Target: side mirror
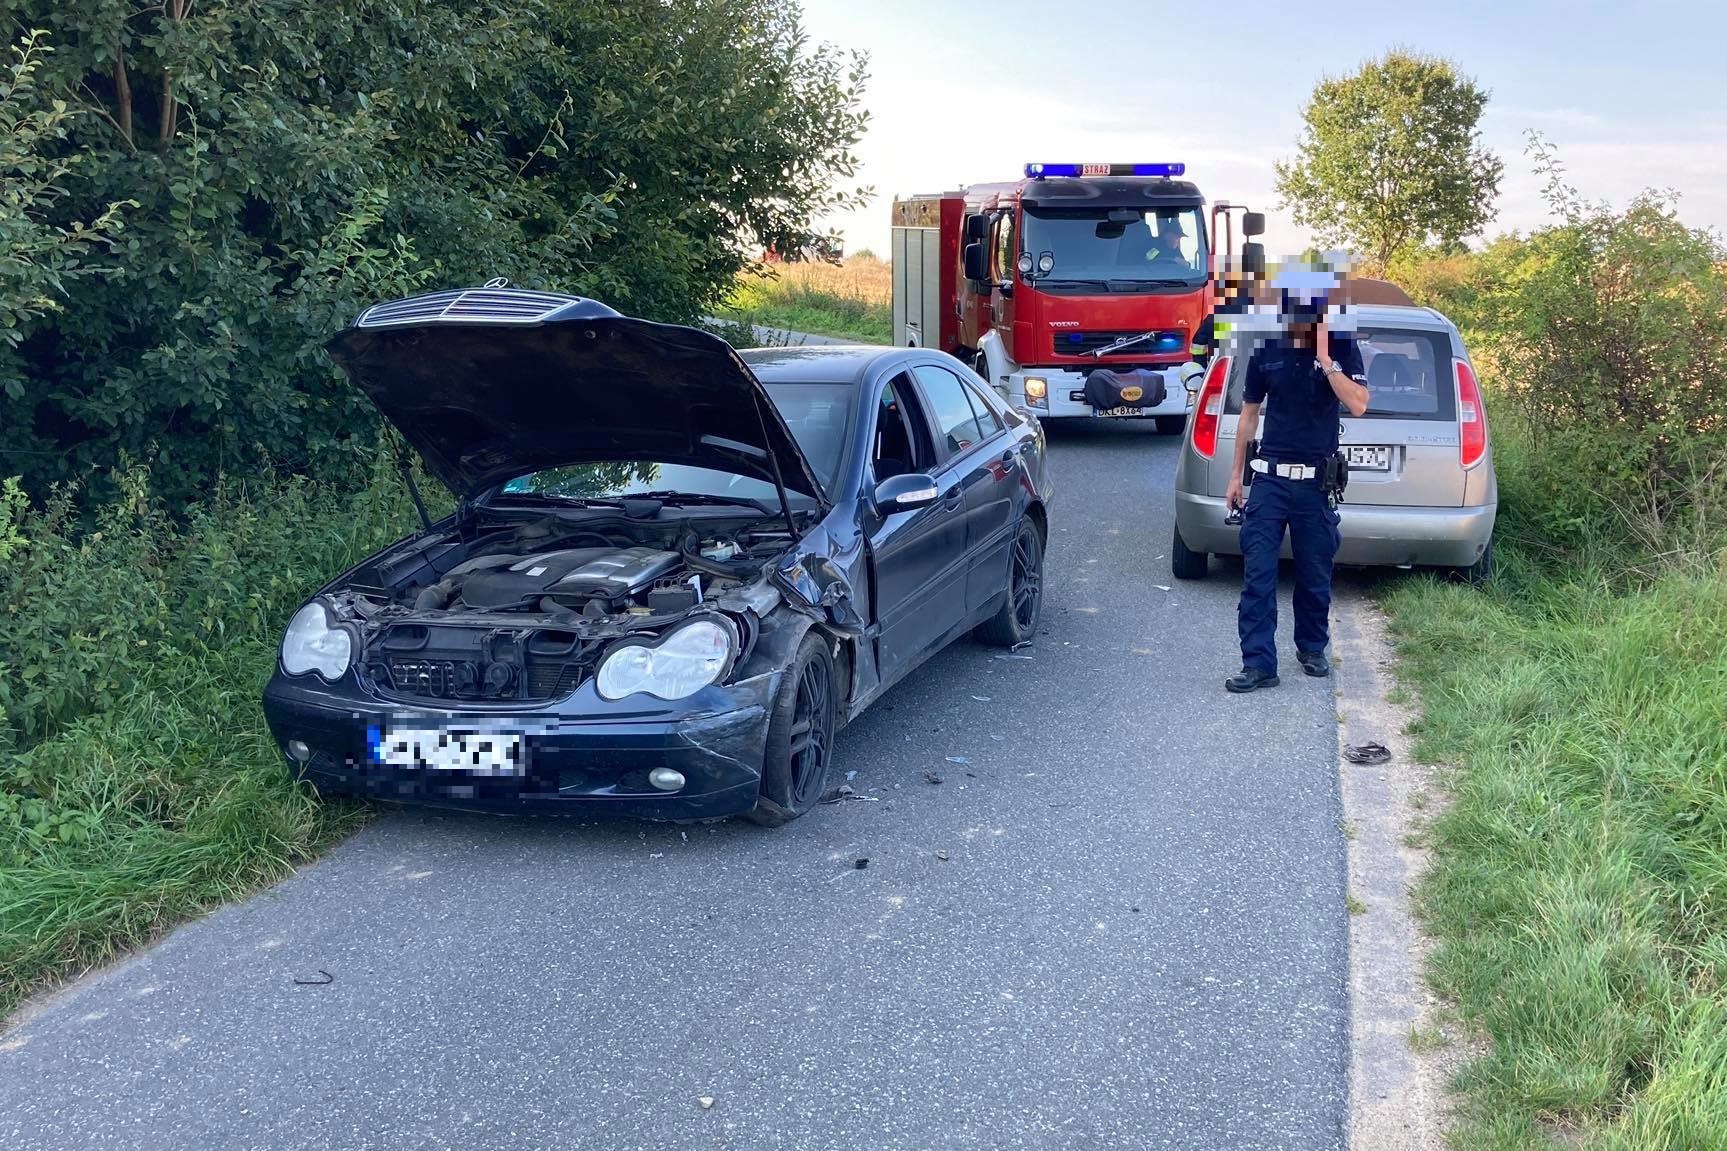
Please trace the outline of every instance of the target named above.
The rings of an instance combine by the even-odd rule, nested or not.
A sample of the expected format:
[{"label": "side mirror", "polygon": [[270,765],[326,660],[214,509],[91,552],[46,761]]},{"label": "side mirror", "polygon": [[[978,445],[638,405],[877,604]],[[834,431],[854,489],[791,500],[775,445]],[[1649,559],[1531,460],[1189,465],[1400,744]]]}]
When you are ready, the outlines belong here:
[{"label": "side mirror", "polygon": [[987,252],[984,244],[980,242],[972,242],[966,246],[964,254],[964,272],[967,279],[974,282],[984,282],[988,280]]},{"label": "side mirror", "polygon": [[965,231],[965,237],[968,242],[976,242],[984,240],[987,236],[990,222],[989,217],[982,214],[967,217]]},{"label": "side mirror", "polygon": [[1244,236],[1252,237],[1264,234],[1265,230],[1265,217],[1263,213],[1247,212],[1243,215],[1242,228]]},{"label": "side mirror", "polygon": [[931,475],[919,473],[909,473],[891,477],[878,483],[874,493],[874,501],[881,514],[885,516],[900,512],[917,510],[935,504],[940,497],[936,481]]},{"label": "side mirror", "polygon": [[1263,244],[1251,242],[1242,244],[1242,263],[1244,275],[1252,279],[1264,280],[1266,269],[1265,252]]}]

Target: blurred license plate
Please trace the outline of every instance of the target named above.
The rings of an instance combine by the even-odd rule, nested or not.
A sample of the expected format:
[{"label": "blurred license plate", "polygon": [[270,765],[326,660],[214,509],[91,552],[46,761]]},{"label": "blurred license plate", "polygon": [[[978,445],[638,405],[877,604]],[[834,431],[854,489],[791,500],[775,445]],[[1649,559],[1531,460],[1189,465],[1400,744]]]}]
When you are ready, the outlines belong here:
[{"label": "blurred license plate", "polygon": [[1127,417],[1145,415],[1145,410],[1139,407],[1127,406],[1119,406],[1114,408],[1097,410],[1096,414],[1103,417]]},{"label": "blurred license plate", "polygon": [[523,736],[519,733],[407,727],[390,727],[372,732],[372,754],[374,761],[384,766],[444,771],[463,771],[481,775],[512,776],[523,774]]},{"label": "blurred license plate", "polygon": [[1382,446],[1351,446],[1346,449],[1349,466],[1354,469],[1389,471],[1389,460],[1390,448]]}]

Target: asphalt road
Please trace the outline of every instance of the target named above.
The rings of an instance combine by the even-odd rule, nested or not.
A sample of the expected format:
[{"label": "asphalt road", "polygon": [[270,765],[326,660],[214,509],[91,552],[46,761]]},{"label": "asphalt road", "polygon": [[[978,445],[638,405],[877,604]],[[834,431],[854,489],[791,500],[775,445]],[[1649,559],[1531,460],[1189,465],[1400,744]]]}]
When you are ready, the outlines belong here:
[{"label": "asphalt road", "polygon": [[179,930],[154,949],[64,994],[0,1041],[0,1148],[606,1149],[1318,1149],[1343,1147],[1347,1043],[1345,870],[1336,771],[1337,722],[1331,683],[1292,675],[1274,692],[1230,698],[1220,683],[1236,666],[1233,611],[1238,570],[1217,562],[1208,582],[1177,585],[1167,572],[1174,439],[1122,427],[1051,434],[1057,483],[1044,624],[1034,648],[1013,657],[963,641],[895,689],[841,736],[841,765],[860,794],[781,830],[495,820],[421,813],[391,815],[274,890]]}]

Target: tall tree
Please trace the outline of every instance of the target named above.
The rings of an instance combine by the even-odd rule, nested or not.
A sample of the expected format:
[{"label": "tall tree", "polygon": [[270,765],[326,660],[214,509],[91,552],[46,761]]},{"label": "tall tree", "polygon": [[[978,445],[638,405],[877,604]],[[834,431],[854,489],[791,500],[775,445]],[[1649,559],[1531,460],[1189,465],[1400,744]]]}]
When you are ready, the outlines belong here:
[{"label": "tall tree", "polygon": [[56,191],[26,207],[32,236],[92,237],[75,229],[123,202],[125,230],[101,253],[110,274],[48,282],[55,307],[21,311],[0,347],[0,476],[20,474],[37,496],[53,481],[84,478],[124,458],[151,461],[155,488],[171,499],[195,497],[218,475],[267,466],[320,472],[363,465],[372,416],[319,348],[366,303],[421,288],[470,286],[490,278],[595,296],[631,314],[686,321],[723,295],[759,245],[807,246],[817,239],[812,221],[853,195],[843,189],[864,124],[861,59],[804,39],[796,0],[137,0],[9,0],[0,27],[10,39],[42,28],[54,50],[33,72],[32,108],[62,116],[38,152],[57,167]]},{"label": "tall tree", "polygon": [[1304,110],[1305,127],[1296,160],[1277,163],[1277,189],[1298,224],[1312,228],[1322,244],[1350,246],[1383,270],[1403,249],[1432,244],[1449,246],[1478,233],[1493,217],[1503,162],[1482,144],[1478,124],[1490,95],[1448,61],[1396,49],[1349,76],[1323,79]]}]

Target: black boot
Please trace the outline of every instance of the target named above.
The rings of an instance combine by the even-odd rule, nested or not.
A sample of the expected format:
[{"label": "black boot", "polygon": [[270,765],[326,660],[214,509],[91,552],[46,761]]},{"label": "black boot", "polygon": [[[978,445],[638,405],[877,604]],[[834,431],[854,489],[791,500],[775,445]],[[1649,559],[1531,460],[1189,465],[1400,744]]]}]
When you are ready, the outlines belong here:
[{"label": "black boot", "polygon": [[1297,652],[1298,659],[1305,673],[1313,677],[1327,677],[1331,671],[1331,662],[1323,651],[1317,652]]},{"label": "black boot", "polygon": [[1225,685],[1228,692],[1240,694],[1252,692],[1259,689],[1278,686],[1280,680],[1276,674],[1245,666],[1238,674],[1227,679]]}]

